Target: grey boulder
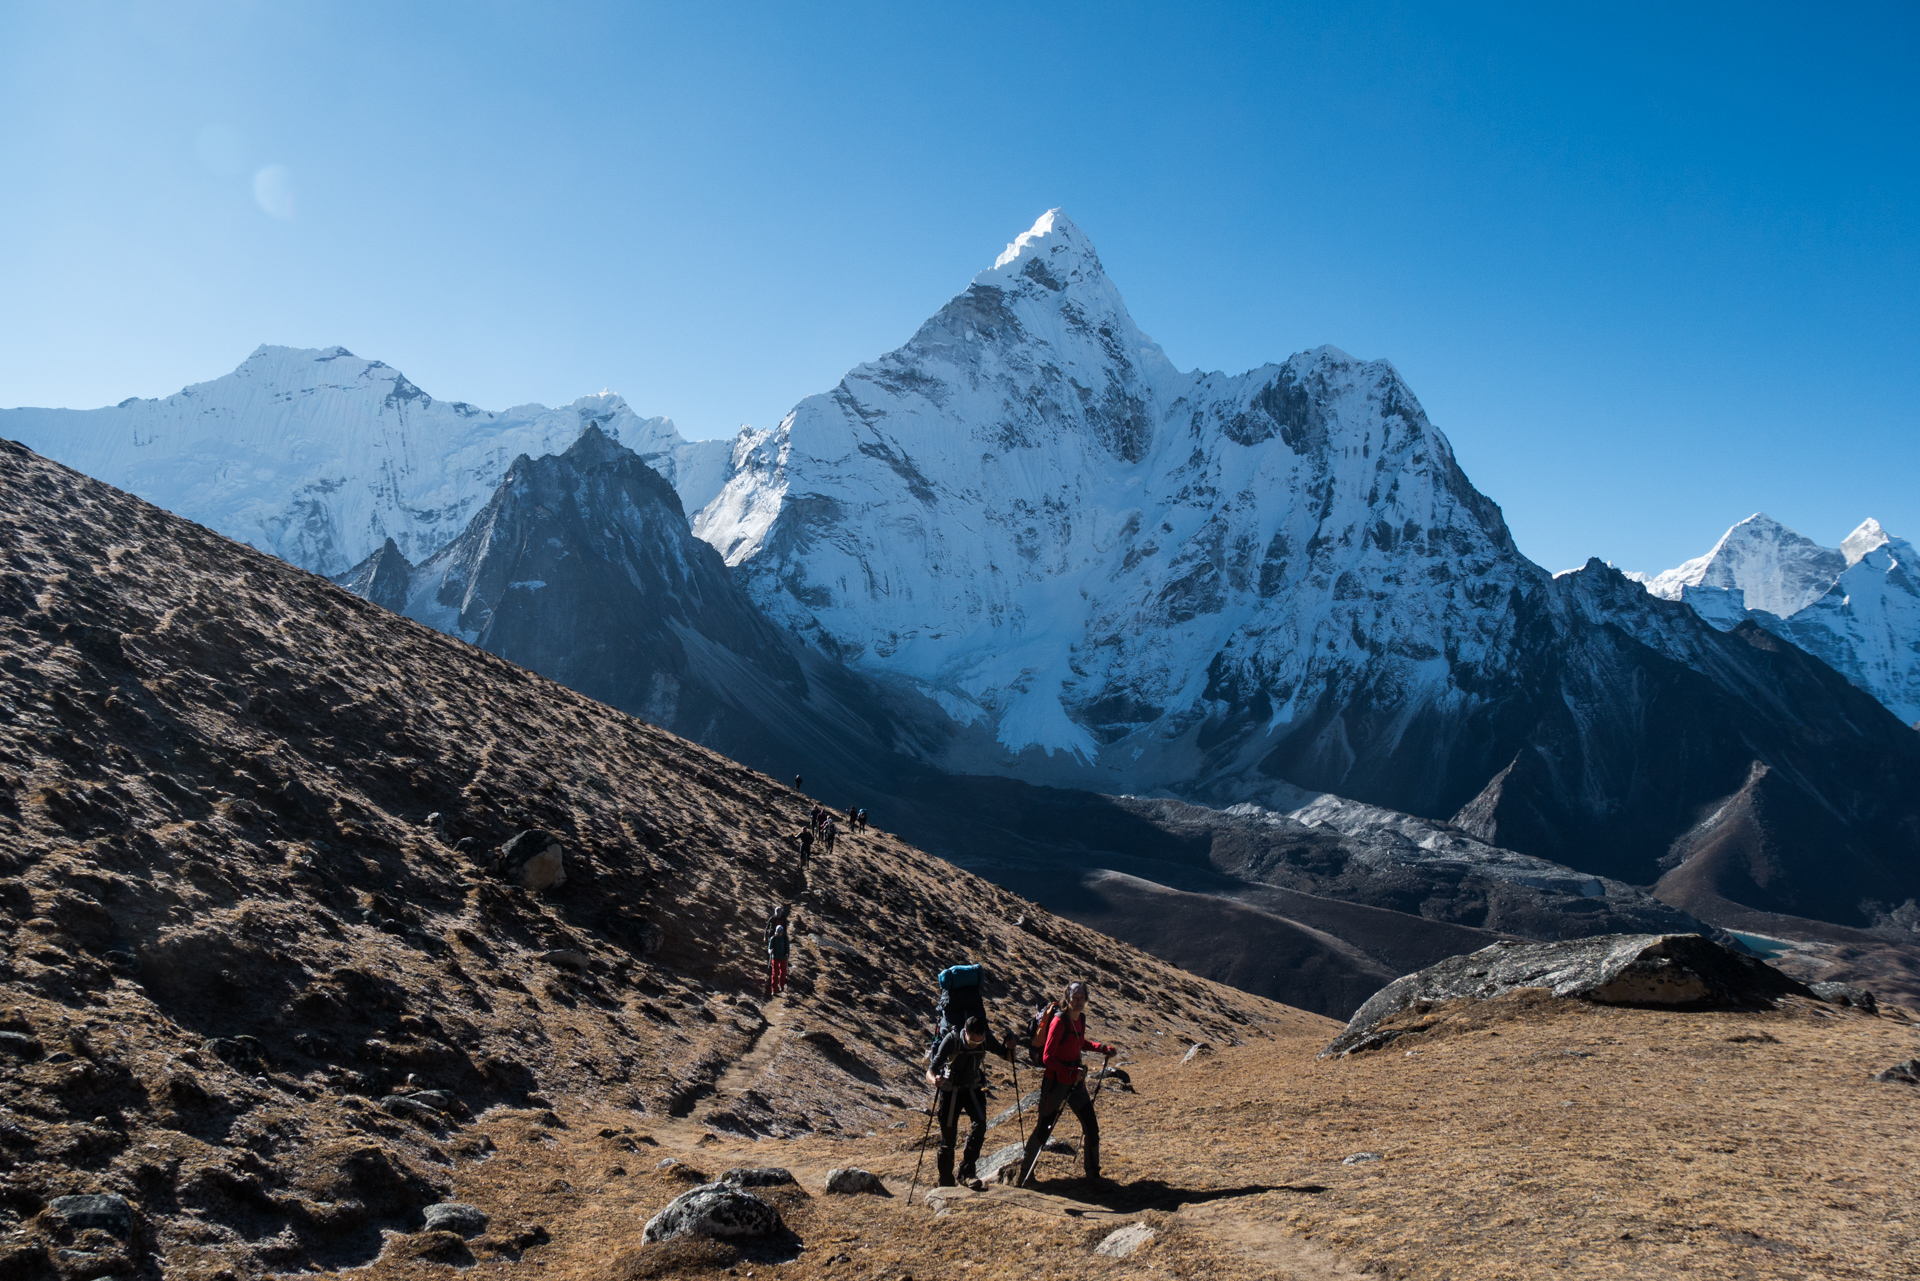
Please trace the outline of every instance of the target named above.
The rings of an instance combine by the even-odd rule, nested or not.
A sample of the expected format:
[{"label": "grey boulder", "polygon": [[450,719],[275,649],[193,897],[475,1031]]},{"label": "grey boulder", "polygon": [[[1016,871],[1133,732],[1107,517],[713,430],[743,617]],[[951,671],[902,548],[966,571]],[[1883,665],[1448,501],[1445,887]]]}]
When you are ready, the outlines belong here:
[{"label": "grey boulder", "polygon": [[1118,1259],[1128,1258],[1153,1239],[1155,1235],[1154,1229],[1142,1221],[1114,1230],[1095,1247],[1095,1253],[1107,1257]]},{"label": "grey boulder", "polygon": [[849,1195],[866,1194],[882,1196],[892,1196],[881,1179],[869,1171],[857,1168],[836,1168],[829,1171],[825,1186],[827,1193]]},{"label": "grey boulder", "polygon": [[795,1185],[797,1181],[787,1169],[776,1167],[737,1167],[726,1170],[717,1182],[743,1188]]},{"label": "grey boulder", "polygon": [[730,1184],[715,1182],[695,1187],[677,1197],[648,1221],[643,1229],[643,1242],[661,1242],[688,1235],[721,1238],[765,1237],[780,1231],[785,1226],[778,1212],[766,1202]]},{"label": "grey boulder", "polygon": [[1886,1083],[1904,1083],[1912,1085],[1920,1085],[1920,1059],[1909,1059],[1870,1076],[1871,1081]]},{"label": "grey boulder", "polygon": [[474,1206],[462,1203],[447,1202],[430,1205],[423,1210],[424,1226],[426,1231],[447,1231],[469,1238],[484,1232],[490,1220],[486,1213]]},{"label": "grey boulder", "polygon": [[130,1203],[123,1197],[112,1194],[82,1194],[52,1198],[48,1204],[51,1212],[69,1226],[78,1229],[94,1228],[107,1231],[123,1239],[131,1238],[135,1214]]},{"label": "grey boulder", "polygon": [[1877,1013],[1877,1000],[1872,992],[1854,984],[1834,981],[1810,983],[1811,992],[1822,1001],[1858,1009],[1867,1014]]},{"label": "grey boulder", "polygon": [[1410,1008],[1422,1012],[1438,1004],[1462,999],[1487,1000],[1520,989],[1546,989],[1556,996],[1609,1004],[1675,1007],[1761,1007],[1786,994],[1812,995],[1808,988],[1755,958],[1739,955],[1699,934],[1678,935],[1606,935],[1556,942],[1503,941],[1469,954],[1452,957],[1395,981],[1372,996],[1352,1017],[1346,1029],[1322,1052],[1323,1057],[1380,1048],[1402,1034],[1398,1029],[1377,1029],[1377,1025]]}]

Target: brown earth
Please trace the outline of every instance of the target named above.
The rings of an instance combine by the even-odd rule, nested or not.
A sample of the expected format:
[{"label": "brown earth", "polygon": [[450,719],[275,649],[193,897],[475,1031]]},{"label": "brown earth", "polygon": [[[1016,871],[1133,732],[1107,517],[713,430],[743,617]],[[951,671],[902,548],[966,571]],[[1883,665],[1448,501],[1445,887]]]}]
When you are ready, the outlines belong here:
[{"label": "brown earth", "polygon": [[[1418,1016],[1429,1030],[1370,1057],[1316,1059],[1337,1024],[1188,976],[878,833],[845,841],[800,883],[787,840],[808,800],[781,785],[7,444],[0,447],[0,1033],[0,1278],[129,1274],[212,1278],[365,1267],[375,1274],[623,1278],[678,1273],[804,1277],[1329,1276],[1893,1276],[1914,1274],[1920,1090],[1866,1075],[1920,1052],[1914,1024],[1795,1000],[1766,1013],[1617,1010],[1529,995]],[[1110,1190],[1080,1184],[1069,1157],[1046,1157],[1037,1187],[904,1202],[915,1169],[931,973],[971,955],[1021,998],[1084,975],[1096,983],[1095,1033],[1125,1044],[1134,1088],[1101,1096]],[[784,1165],[802,1186],[772,1191],[792,1234],[758,1248],[639,1242],[644,1220],[690,1183],[656,1166],[669,1156],[712,1176],[733,1165]],[[511,833],[538,826],[566,846],[568,883],[536,895],[489,874],[490,855]],[[762,913],[779,898],[797,902],[802,935],[789,997],[762,1001],[758,957]],[[75,1192],[119,1192],[139,1213],[133,1240],[62,1226],[47,1201]],[[448,1197],[478,1205],[492,1221],[476,1240],[419,1231],[421,1206]],[[887,1176],[894,1198],[826,1196],[825,1170],[849,1164]],[[1136,1221],[1156,1238],[1124,1262],[1090,1253],[1111,1230]]]}]

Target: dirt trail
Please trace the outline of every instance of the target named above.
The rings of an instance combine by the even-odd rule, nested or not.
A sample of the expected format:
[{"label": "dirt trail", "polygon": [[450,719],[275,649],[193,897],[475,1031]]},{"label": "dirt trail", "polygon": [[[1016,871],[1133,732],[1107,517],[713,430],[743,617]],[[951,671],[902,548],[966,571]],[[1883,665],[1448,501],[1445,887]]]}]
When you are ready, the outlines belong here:
[{"label": "dirt trail", "polygon": [[771,999],[761,1008],[764,1022],[744,1053],[715,1080],[711,1095],[702,1101],[707,1105],[707,1115],[724,1108],[748,1089],[772,1061],[781,1048],[782,1036],[788,1024],[790,1008],[784,996]]}]

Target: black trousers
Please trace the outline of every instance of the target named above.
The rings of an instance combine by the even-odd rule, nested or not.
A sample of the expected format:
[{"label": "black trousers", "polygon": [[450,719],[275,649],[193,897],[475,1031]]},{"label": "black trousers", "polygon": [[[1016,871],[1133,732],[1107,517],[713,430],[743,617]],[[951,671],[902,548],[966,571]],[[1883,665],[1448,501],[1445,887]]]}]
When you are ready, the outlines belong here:
[{"label": "black trousers", "polygon": [[1085,1174],[1090,1178],[1098,1178],[1100,1171],[1100,1142],[1098,1120],[1085,1084],[1079,1081],[1068,1086],[1048,1078],[1044,1083],[1034,1129],[1027,1141],[1025,1155],[1021,1169],[1023,1178],[1030,1172],[1063,1106],[1071,1109],[1081,1125],[1083,1137],[1083,1154]]},{"label": "black trousers", "polygon": [[940,1090],[937,1115],[940,1131],[936,1161],[940,1186],[953,1186],[955,1181],[954,1158],[960,1115],[963,1109],[970,1121],[970,1127],[958,1175],[962,1179],[975,1177],[976,1164],[986,1135],[986,1114],[984,1098],[980,1089],[976,1087],[962,1090]]}]

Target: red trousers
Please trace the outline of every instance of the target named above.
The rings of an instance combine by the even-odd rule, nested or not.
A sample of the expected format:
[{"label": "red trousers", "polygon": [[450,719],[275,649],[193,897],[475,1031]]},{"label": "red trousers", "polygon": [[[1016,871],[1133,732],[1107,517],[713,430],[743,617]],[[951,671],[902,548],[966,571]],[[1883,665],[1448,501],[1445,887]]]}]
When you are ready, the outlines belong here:
[{"label": "red trousers", "polygon": [[770,959],[769,995],[776,995],[785,989],[788,963],[783,959]]}]

